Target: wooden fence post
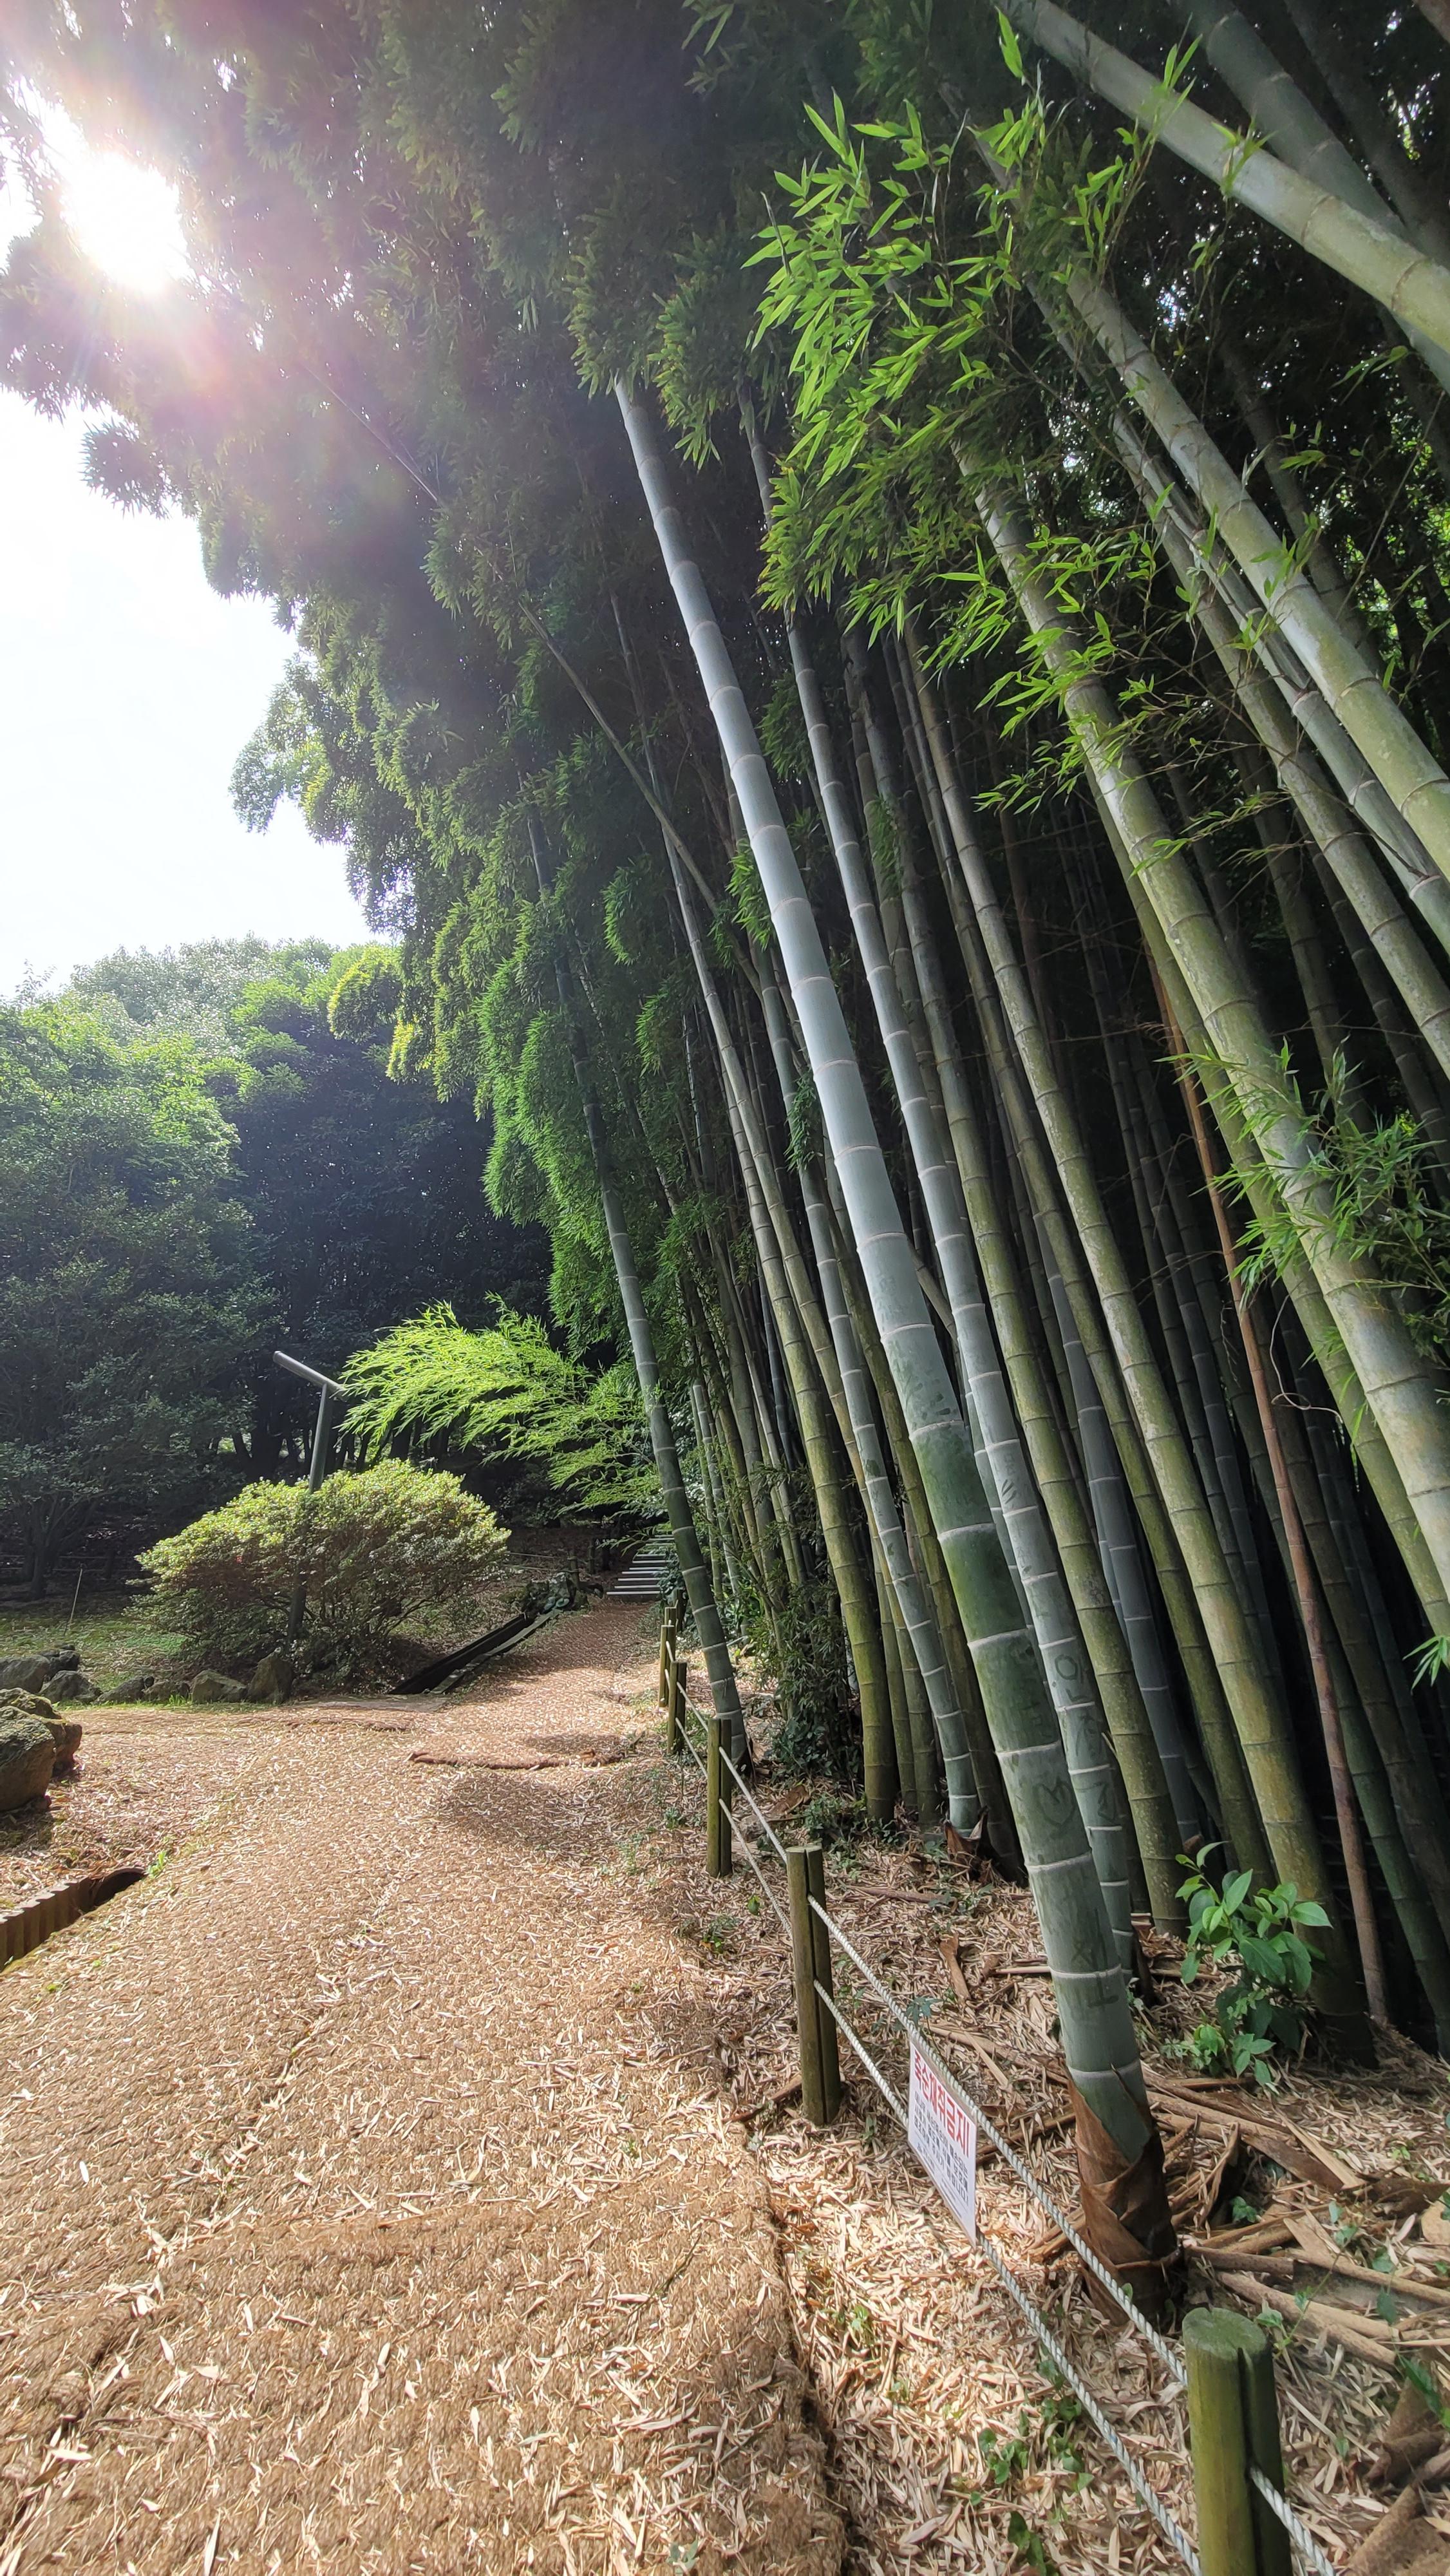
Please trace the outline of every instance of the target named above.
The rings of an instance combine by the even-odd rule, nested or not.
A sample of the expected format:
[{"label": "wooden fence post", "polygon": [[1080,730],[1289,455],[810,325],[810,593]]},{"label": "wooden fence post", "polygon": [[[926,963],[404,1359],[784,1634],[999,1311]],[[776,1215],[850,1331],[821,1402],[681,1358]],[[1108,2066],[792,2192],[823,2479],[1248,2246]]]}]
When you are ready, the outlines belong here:
[{"label": "wooden fence post", "polygon": [[1283,2482],[1272,2352],[1260,2327],[1228,2308],[1191,2309],[1184,2320],[1183,2340],[1188,2376],[1188,2411],[1202,2576],[1288,2576],[1290,2565],[1288,2534],[1253,2490],[1248,2472],[1254,2464],[1275,2484]]},{"label": "wooden fence post", "polygon": [[707,1744],[706,1786],[707,1790],[706,1839],[707,1873],[716,1879],[731,1875],[733,1864],[730,1803],[731,1781],[723,1759],[723,1725],[719,1716],[712,1711],[706,1718]]},{"label": "wooden fence post", "polygon": [[658,1703],[662,1706],[666,1706],[673,1644],[672,1625],[669,1613],[665,1612],[662,1616],[659,1657]]},{"label": "wooden fence post", "polygon": [[719,1731],[720,1767],[720,1844],[721,1876],[727,1876],[733,1873],[733,1776],[729,1766],[730,1734],[728,1724],[722,1720]]},{"label": "wooden fence post", "polygon": [[687,1662],[679,1655],[677,1644],[671,1660],[666,1737],[668,1752],[677,1753],[682,1749],[684,1741],[684,1707],[687,1685]]},{"label": "wooden fence post", "polygon": [[[828,2123],[834,2119],[840,2107],[841,2091],[837,2027],[833,2015],[818,1993],[815,1997],[822,2073],[823,2119]],[[833,1996],[833,1977],[829,1931],[819,1913],[810,1914],[815,1982],[828,1995]],[[824,1911],[825,1903],[824,1853],[819,1843],[805,1846],[809,1897]]]},{"label": "wooden fence post", "polygon": [[[1273,2350],[1261,2328],[1252,2327],[1258,2344],[1244,2347],[1242,2359],[1245,2417],[1250,2464],[1281,2494],[1285,2482]],[[1289,2533],[1256,2490],[1251,2489],[1251,2507],[1255,2524],[1257,2576],[1292,2576],[1293,2562]]]},{"label": "wooden fence post", "polygon": [[828,2122],[821,2041],[822,2012],[815,1991],[816,1949],[810,1903],[809,1851],[800,1846],[789,1849],[786,1856],[796,2017],[803,2106],[808,2119],[817,2127]]}]

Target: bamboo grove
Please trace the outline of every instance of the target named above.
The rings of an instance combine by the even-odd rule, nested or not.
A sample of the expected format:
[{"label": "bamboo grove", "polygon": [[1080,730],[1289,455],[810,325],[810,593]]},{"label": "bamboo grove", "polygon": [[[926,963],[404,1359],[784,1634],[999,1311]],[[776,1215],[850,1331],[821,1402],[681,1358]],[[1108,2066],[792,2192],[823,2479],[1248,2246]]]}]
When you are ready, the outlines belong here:
[{"label": "bamboo grove", "polygon": [[[1362,2058],[1379,2023],[1449,2042],[1450,1208],[1450,225],[1445,41],[1430,10],[1297,0],[924,6],[910,0],[544,0],[539,4],[29,0],[3,128],[42,208],[3,282],[5,376],[42,407],[89,406],[93,477],[125,503],[191,512],[215,582],[274,596],[298,640],[293,675],[237,773],[251,820],[295,797],[406,949],[397,1052],[490,1118],[495,1204],[551,1229],[555,1323],[571,1351],[628,1350],[715,1704],[741,1728],[731,1642],[744,1637],[857,1763],[871,1815],[981,1832],[1035,1892],[1103,2248],[1149,2300],[1173,2243],[1131,2011],[1134,1912],[1176,1926],[1181,1852],[1205,1843],[1324,1910],[1314,1997],[1320,2044]],[[195,279],[143,304],[82,268],[45,166],[46,100],[176,176]]]}]

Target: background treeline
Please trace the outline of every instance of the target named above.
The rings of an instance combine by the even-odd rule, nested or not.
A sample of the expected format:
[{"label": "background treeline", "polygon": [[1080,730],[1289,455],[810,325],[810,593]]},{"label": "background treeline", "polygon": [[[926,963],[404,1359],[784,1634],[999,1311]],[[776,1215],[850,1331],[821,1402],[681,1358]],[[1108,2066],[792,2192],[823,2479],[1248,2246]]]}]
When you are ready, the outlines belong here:
[{"label": "background treeline", "polygon": [[[904,0],[546,0],[534,7],[29,0],[9,121],[43,205],[0,290],[5,373],[36,403],[93,408],[92,471],[124,503],[190,511],[216,582],[269,593],[293,616],[299,660],[242,772],[252,808],[288,794],[347,850],[405,959],[394,1057],[490,1112],[493,1203],[550,1231],[553,1306],[577,1337],[626,1333],[716,1705],[736,1710],[721,1600],[861,1774],[870,1810],[975,1828],[1030,1873],[1093,2154],[1142,2177],[1154,2154],[1127,1994],[1135,1907],[1176,1922],[1179,1849],[1205,1835],[1321,1913],[1313,2004],[1335,2045],[1363,2054],[1371,2016],[1450,2036],[1450,1849],[1443,1826],[1450,1607],[1450,1426],[1443,1361],[1450,1164],[1450,846],[1445,43],[1419,11],[1292,0],[1060,12],[1045,0],[927,12]],[[46,179],[35,91],[176,173],[196,281],[142,306],[81,267]],[[1150,2271],[1172,2232],[1146,2184],[1130,2211]]]},{"label": "background treeline", "polygon": [[77,972],[65,992],[0,1012],[0,1540],[12,1578],[41,1590],[60,1562],[98,1577],[241,1482],[300,1472],[311,1415],[305,1392],[273,1366],[278,1345],[334,1372],[381,1330],[441,1299],[481,1323],[494,1299],[538,1305],[542,1245],[491,1214],[482,1191],[483,1138],[469,1108],[440,1102],[428,1083],[388,1078],[400,974],[392,950],[243,940],[113,956]]}]

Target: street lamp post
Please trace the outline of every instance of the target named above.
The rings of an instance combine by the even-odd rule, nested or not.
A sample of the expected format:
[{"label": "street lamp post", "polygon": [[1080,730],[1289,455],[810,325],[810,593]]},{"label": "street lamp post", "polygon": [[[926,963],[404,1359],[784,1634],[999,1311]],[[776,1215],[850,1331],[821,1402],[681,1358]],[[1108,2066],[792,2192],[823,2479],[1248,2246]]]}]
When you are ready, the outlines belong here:
[{"label": "street lamp post", "polygon": [[[278,1367],[319,1389],[319,1397],[307,1479],[308,1493],[316,1491],[325,1476],[335,1411],[348,1402],[347,1389],[310,1366],[281,1351],[274,1351],[273,1358]],[[305,1607],[305,1582],[298,1582],[290,1603],[287,1639],[290,1648],[300,1636]]]}]

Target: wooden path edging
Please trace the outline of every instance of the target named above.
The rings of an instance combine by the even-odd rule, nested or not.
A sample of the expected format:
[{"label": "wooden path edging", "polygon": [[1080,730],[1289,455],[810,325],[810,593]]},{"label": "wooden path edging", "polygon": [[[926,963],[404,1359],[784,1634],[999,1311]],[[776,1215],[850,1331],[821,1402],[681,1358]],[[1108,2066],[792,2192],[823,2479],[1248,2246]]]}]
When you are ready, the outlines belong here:
[{"label": "wooden path edging", "polygon": [[45,1893],[0,1916],[0,1971],[41,1946],[53,1934],[70,1926],[120,1892],[143,1879],[146,1871],[137,1865],[83,1876]]}]

